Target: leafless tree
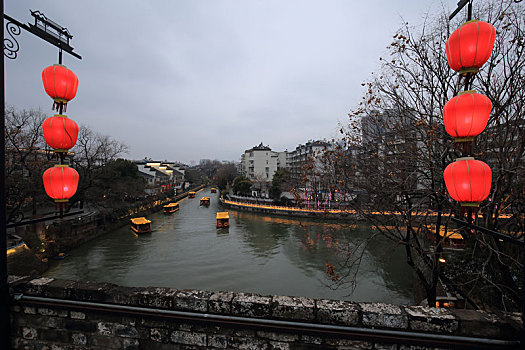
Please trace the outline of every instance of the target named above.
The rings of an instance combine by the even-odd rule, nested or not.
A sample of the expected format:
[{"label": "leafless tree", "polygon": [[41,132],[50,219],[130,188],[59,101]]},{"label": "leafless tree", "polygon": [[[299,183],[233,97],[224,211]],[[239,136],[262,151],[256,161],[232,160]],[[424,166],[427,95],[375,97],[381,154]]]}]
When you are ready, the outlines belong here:
[{"label": "leafless tree", "polygon": [[[50,209],[45,203],[52,203],[46,195],[42,182],[42,175],[45,170],[58,162],[58,158],[47,145],[43,136],[42,125],[47,116],[41,110],[17,110],[13,107],[6,107],[5,139],[6,143],[6,187],[8,207],[11,213],[7,213],[9,220],[21,219],[21,215],[31,209],[32,214],[36,214],[38,208]],[[79,172],[80,178],[79,188],[76,195],[72,200],[76,201],[85,197],[85,193],[92,184],[93,179],[99,174],[104,165],[126,152],[127,148],[123,143],[114,140],[110,137],[98,134],[86,127],[81,127],[77,143],[65,160],[69,163]]]},{"label": "leafless tree", "polygon": [[[370,80],[362,84],[367,90],[358,108],[350,113],[348,123],[341,128],[346,145],[332,155],[338,171],[336,183],[339,189],[362,196],[353,202],[354,208],[395,245],[402,245],[406,252],[407,263],[412,267],[425,292],[429,305],[434,305],[440,283],[455,290],[475,307],[483,307],[485,297],[494,301],[493,291],[487,291],[486,285],[490,285],[502,301],[495,305],[500,306],[506,301],[514,307],[520,303],[515,270],[521,267],[518,262],[518,252],[489,237],[478,235],[464,235],[467,249],[451,257],[452,263],[443,264],[445,238],[451,226],[448,214],[458,214],[458,207],[448,199],[442,176],[444,168],[459,155],[454,149],[454,141],[445,133],[442,120],[442,110],[445,103],[459,92],[462,86],[456,73],[449,68],[445,52],[445,44],[452,31],[460,25],[457,21],[449,22],[447,14],[429,15],[421,26],[414,28],[405,23],[395,35],[389,47],[389,58],[379,58],[382,63],[379,74],[372,74]],[[524,87],[524,6],[507,1],[492,1],[475,10],[479,18],[493,24],[498,33],[494,51],[489,61],[476,76],[473,87],[490,98],[493,104],[493,112],[485,133],[478,137],[474,151],[476,158],[486,161],[494,170],[493,189],[490,200],[480,208],[486,225],[494,230],[502,227],[498,214],[506,212],[523,221],[523,206],[524,178],[524,124],[523,119]],[[460,269],[461,273],[453,272],[469,258],[469,269]],[[484,268],[479,273],[474,270],[480,267]]]},{"label": "leafless tree", "polygon": [[94,181],[101,173],[105,165],[127,152],[128,148],[125,144],[113,139],[109,136],[100,134],[82,125],[79,129],[79,133],[76,145],[71,151],[75,153],[72,159],[72,165],[79,174],[80,181],[74,201],[85,201],[90,199],[88,193],[90,188],[92,188]]},{"label": "leafless tree", "polygon": [[48,166],[52,157],[45,149],[41,128],[45,115],[39,110],[17,110],[10,105],[5,110],[6,122],[5,126],[6,164],[6,188],[8,211],[8,221],[21,220],[25,209],[30,208],[32,212],[36,213],[36,202],[44,198],[41,180],[41,174]]}]

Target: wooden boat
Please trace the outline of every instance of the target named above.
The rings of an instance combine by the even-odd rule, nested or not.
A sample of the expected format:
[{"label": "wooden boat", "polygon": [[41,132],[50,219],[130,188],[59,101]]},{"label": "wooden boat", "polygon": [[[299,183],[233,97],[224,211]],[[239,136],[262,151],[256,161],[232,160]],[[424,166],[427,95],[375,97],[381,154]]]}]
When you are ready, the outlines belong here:
[{"label": "wooden boat", "polygon": [[169,203],[163,207],[164,209],[164,214],[171,214],[179,210],[179,204],[177,203]]},{"label": "wooden boat", "polygon": [[195,198],[195,196],[196,192],[192,191],[191,190],[188,194],[188,197],[191,198]]},{"label": "wooden boat", "polygon": [[131,230],[138,234],[147,233],[151,233],[151,226],[150,223],[152,222],[144,217],[140,217],[138,218],[133,218],[129,221],[131,221]]},{"label": "wooden boat", "polygon": [[210,197],[202,197],[200,200],[200,205],[203,206],[209,206],[210,204]]},{"label": "wooden boat", "polygon": [[228,228],[229,226],[229,216],[228,212],[217,212],[216,217],[216,227],[219,228]]},{"label": "wooden boat", "polygon": [[216,188],[212,187],[211,189],[211,193],[216,193],[217,192]]},{"label": "wooden boat", "polygon": [[62,253],[58,253],[58,255],[54,257],[51,258],[55,260],[60,260],[64,259],[69,256],[71,255],[68,253],[60,252]]}]

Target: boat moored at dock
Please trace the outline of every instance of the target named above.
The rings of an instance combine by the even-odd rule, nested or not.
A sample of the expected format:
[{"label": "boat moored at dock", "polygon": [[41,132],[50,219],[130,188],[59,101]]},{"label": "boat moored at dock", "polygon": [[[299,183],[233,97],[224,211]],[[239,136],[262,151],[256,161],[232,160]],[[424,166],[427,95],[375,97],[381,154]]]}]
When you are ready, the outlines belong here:
[{"label": "boat moored at dock", "polygon": [[219,228],[228,228],[229,226],[229,213],[227,212],[217,212],[216,217],[216,227]]},{"label": "boat moored at dock", "polygon": [[164,214],[171,214],[179,210],[179,203],[170,203],[166,205],[165,205],[163,210]]},{"label": "boat moored at dock", "polygon": [[151,221],[147,219],[144,217],[139,217],[137,218],[133,218],[129,221],[131,221],[131,230],[138,234],[146,233],[150,233],[152,232],[151,227]]}]

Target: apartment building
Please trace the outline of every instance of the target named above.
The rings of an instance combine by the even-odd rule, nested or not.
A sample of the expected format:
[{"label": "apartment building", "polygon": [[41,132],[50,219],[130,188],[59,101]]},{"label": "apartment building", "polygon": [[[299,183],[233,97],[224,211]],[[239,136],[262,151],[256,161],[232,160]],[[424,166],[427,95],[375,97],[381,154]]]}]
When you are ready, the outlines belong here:
[{"label": "apartment building", "polygon": [[303,166],[310,160],[314,160],[314,166],[319,167],[319,162],[317,156],[321,154],[326,151],[334,150],[334,146],[332,143],[325,140],[310,140],[304,144],[300,144],[296,147],[294,151],[288,153],[287,162],[291,175],[295,178],[299,178],[303,171]]},{"label": "apartment building", "polygon": [[255,146],[245,151],[241,156],[241,173],[253,181],[260,181],[271,182],[275,172],[279,167],[278,165],[282,162],[286,165],[286,155],[280,155],[280,153],[285,153],[272,151],[270,147],[265,145],[261,142],[258,146]]}]

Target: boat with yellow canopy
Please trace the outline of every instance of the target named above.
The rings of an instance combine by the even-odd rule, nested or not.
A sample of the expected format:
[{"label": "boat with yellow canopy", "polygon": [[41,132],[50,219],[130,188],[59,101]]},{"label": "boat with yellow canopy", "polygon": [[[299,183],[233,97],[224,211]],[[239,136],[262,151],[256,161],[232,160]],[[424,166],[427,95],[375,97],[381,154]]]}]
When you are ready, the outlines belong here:
[{"label": "boat with yellow canopy", "polygon": [[216,217],[216,227],[219,228],[228,228],[229,226],[229,213],[227,212],[217,212]]},{"label": "boat with yellow canopy", "polygon": [[179,203],[169,203],[163,207],[164,209],[164,214],[171,214],[179,210]]},{"label": "boat with yellow canopy", "polygon": [[147,219],[144,217],[139,217],[137,218],[133,218],[129,221],[131,221],[131,230],[138,234],[147,233],[151,233],[151,221]]}]

